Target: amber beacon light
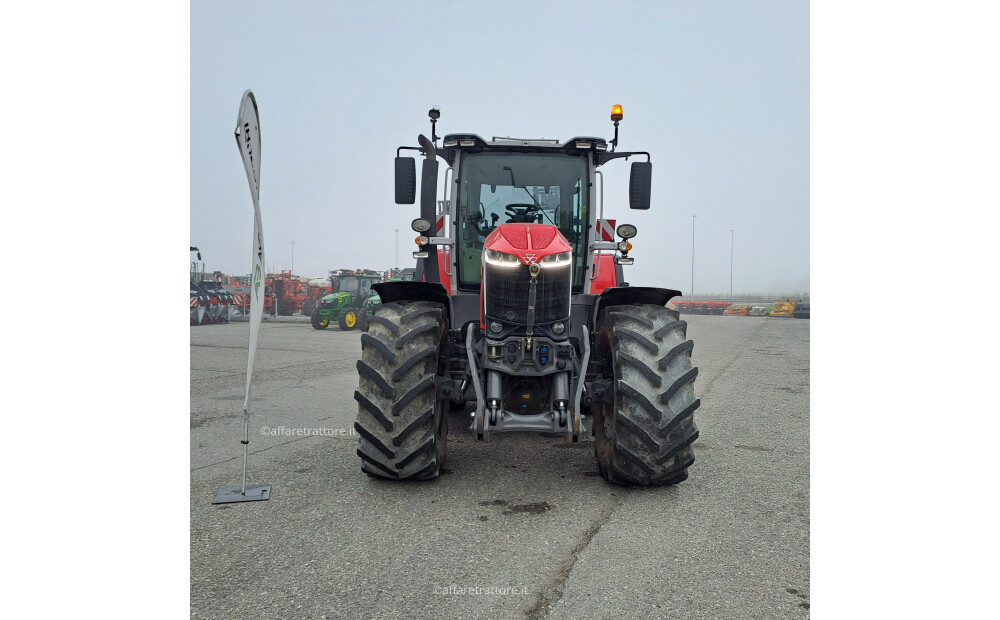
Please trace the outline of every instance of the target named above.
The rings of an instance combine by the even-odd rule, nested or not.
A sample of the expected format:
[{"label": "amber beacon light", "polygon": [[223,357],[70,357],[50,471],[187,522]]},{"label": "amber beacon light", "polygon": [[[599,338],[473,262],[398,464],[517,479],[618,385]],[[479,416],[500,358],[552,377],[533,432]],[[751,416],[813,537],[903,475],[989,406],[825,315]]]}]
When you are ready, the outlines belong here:
[{"label": "amber beacon light", "polygon": [[611,116],[611,120],[615,122],[621,121],[623,118],[623,111],[621,105],[616,104],[612,106]]}]

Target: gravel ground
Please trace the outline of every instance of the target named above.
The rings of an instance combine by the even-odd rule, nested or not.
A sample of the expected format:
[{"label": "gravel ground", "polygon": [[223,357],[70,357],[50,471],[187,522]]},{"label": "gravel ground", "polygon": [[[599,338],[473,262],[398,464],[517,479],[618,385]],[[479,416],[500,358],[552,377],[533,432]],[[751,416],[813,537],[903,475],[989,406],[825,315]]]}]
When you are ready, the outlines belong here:
[{"label": "gravel ground", "polygon": [[535,434],[500,434],[487,444],[473,441],[466,412],[451,414],[446,474],[435,482],[410,484],[373,480],[361,474],[353,437],[355,364],[360,354],[360,332],[316,331],[303,321],[269,321],[262,324],[253,388],[249,482],[273,484],[270,501],[223,505],[210,504],[218,487],[239,484],[248,324],[242,323],[191,328],[191,616],[202,618],[262,617],[275,618],[612,618],[797,618],[809,616],[809,320],[685,315],[700,372],[695,389],[703,404],[695,416],[701,433],[689,479],[674,488],[630,489],[607,485],[597,474],[591,438],[571,447],[560,437]]}]

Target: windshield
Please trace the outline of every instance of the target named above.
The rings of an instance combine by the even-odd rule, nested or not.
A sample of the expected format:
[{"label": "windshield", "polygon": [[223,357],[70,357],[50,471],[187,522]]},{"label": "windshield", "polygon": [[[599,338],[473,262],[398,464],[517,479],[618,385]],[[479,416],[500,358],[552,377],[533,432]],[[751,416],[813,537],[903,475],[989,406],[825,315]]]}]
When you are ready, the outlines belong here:
[{"label": "windshield", "polygon": [[458,274],[460,287],[478,289],[480,282],[480,258],[485,237],[501,223],[536,223],[556,225],[573,247],[574,258],[573,287],[582,287],[587,218],[587,164],[584,157],[560,153],[544,154],[522,153],[478,153],[464,155],[459,176],[458,205]]},{"label": "windshield", "polygon": [[338,278],[336,292],[348,292],[356,296],[366,296],[370,295],[371,284],[374,282],[374,278],[363,278],[355,276],[353,277],[342,277]]}]

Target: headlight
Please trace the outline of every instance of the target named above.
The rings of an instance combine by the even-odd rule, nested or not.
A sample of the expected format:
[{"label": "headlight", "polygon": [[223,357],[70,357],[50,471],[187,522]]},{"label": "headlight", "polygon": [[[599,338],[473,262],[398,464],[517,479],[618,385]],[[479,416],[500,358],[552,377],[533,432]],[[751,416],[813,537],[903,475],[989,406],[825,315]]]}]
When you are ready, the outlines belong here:
[{"label": "headlight", "polygon": [[543,268],[559,267],[569,265],[571,261],[571,252],[561,252],[563,253],[553,254],[542,258],[539,263]]},{"label": "headlight", "polygon": [[515,255],[487,249],[484,253],[484,260],[488,263],[494,265],[506,267],[515,267],[521,264],[520,260]]},{"label": "headlight", "polygon": [[617,227],[617,231],[618,235],[624,239],[629,239],[635,237],[637,233],[637,228],[633,225],[627,224],[623,224]]}]

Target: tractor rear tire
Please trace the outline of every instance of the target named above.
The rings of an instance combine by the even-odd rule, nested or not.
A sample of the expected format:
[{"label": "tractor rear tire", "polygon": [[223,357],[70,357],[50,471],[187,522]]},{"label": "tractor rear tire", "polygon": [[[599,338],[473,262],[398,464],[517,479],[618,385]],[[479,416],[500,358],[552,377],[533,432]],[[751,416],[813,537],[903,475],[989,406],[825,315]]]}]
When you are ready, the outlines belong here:
[{"label": "tractor rear tire", "polygon": [[358,319],[360,312],[357,307],[351,306],[343,309],[340,313],[338,323],[341,330],[346,331],[352,330],[358,328]]},{"label": "tractor rear tire", "polygon": [[700,435],[692,417],[700,403],[694,393],[694,381],[698,371],[691,363],[692,341],[686,339],[686,322],[679,320],[678,313],[659,305],[635,305],[610,306],[602,311],[598,320],[597,355],[610,360],[613,371],[613,405],[606,402],[594,402],[593,409],[595,451],[601,475],[609,482],[620,485],[659,486],[676,484],[688,478],[687,469],[694,461],[692,444]]},{"label": "tractor rear tire", "polygon": [[359,386],[353,397],[358,403],[358,414],[354,427],[359,436],[358,450],[362,471],[370,476],[395,480],[431,480],[439,477],[446,455],[447,416],[441,402],[437,400],[437,374],[441,343],[447,332],[442,304],[425,301],[401,301],[379,305],[369,323],[369,332],[361,335],[362,357],[358,362]]},{"label": "tractor rear tire", "polygon": [[324,330],[328,327],[329,323],[329,319],[322,319],[320,316],[319,309],[317,308],[312,312],[311,316],[310,321],[313,327],[318,330]]}]

